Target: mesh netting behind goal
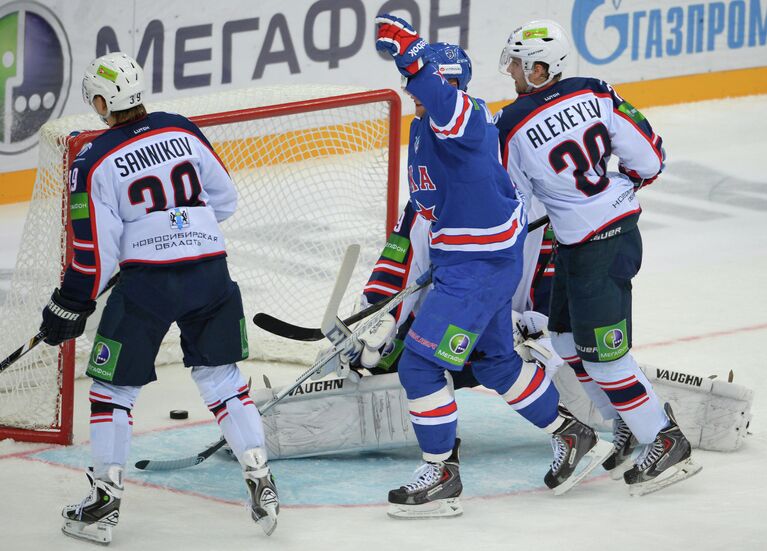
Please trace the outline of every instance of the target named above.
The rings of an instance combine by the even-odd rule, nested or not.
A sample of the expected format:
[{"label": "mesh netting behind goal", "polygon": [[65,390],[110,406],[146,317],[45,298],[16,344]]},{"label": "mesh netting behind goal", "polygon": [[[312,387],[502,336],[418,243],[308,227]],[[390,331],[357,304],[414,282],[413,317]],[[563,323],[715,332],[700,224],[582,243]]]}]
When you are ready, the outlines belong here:
[{"label": "mesh netting behind goal", "polygon": [[[256,328],[250,321],[255,312],[266,312],[295,324],[318,328],[346,246],[356,242],[362,246],[361,257],[340,312],[349,314],[397,216],[397,192],[400,106],[398,96],[390,90],[370,91],[345,87],[305,86],[246,89],[146,106],[149,111],[173,111],[193,118],[210,140],[238,187],[238,211],[221,225],[226,239],[230,273],[242,290],[252,358],[310,363],[322,343],[307,344],[278,338]],[[4,357],[37,332],[41,311],[60,279],[69,251],[67,175],[69,162],[97,132],[85,132],[72,138],[71,133],[104,127],[95,115],[65,117],[42,127],[38,173],[8,296],[0,312],[0,356]],[[90,318],[86,332],[75,343],[56,348],[41,344],[0,375],[0,437],[65,442],[71,438],[71,413],[72,373],[83,374],[100,314],[99,310]],[[179,362],[182,357],[175,325],[163,344],[156,364]]]}]

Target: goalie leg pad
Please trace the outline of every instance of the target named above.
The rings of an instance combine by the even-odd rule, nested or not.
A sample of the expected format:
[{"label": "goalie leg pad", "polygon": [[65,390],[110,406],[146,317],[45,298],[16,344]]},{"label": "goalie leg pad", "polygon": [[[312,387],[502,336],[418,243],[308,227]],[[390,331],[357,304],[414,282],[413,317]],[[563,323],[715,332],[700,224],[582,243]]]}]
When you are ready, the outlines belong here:
[{"label": "goalie leg pad", "polygon": [[741,385],[685,373],[646,366],[641,366],[643,372],[651,382],[661,400],[670,404],[680,427],[692,446],[706,450],[725,451],[735,451],[741,446],[746,436],[751,417],[751,407],[753,400],[753,390]]},{"label": "goalie leg pad", "polygon": [[219,366],[194,366],[191,371],[194,380],[204,401],[216,418],[227,441],[236,457],[241,460],[245,450],[264,447],[264,431],[260,415],[253,401],[248,394],[248,387],[235,363]]},{"label": "goalie leg pad", "polygon": [[[307,457],[344,452],[385,450],[417,445],[417,440],[411,423],[407,397],[396,373],[362,377],[358,382],[347,379],[330,379],[305,383],[263,416],[266,441],[270,459]],[[253,390],[251,395],[258,406],[270,401],[280,388]]]}]

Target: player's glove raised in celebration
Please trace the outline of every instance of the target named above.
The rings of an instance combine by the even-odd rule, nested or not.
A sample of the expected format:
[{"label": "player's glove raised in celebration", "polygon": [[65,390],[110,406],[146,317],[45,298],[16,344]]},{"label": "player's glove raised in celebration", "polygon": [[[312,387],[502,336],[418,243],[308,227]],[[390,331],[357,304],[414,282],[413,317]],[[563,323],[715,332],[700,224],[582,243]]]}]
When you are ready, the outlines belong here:
[{"label": "player's glove raised in celebration", "polygon": [[84,331],[87,317],[93,313],[97,303],[92,300],[84,302],[68,299],[62,296],[58,288],[53,293],[47,305],[42,312],[43,320],[39,330],[45,333],[44,342],[53,346],[58,345],[67,340],[80,336]]},{"label": "player's glove raised in celebration", "polygon": [[421,38],[409,23],[402,19],[388,14],[379,14],[374,21],[378,25],[376,36],[376,49],[392,56],[401,74],[407,77],[413,76],[422,68],[431,49],[427,42]]}]

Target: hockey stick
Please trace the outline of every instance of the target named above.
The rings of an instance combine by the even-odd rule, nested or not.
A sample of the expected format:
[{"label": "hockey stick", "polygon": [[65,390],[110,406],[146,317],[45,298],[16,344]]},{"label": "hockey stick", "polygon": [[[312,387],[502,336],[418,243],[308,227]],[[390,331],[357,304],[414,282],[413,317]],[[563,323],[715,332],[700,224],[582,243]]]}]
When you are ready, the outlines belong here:
[{"label": "hockey stick", "polygon": [[[377,313],[369,316],[367,320],[354,329],[350,331],[349,336],[340,340],[337,346],[328,350],[319,357],[312,366],[303,373],[290,385],[286,387],[260,408],[260,414],[265,413],[289,395],[313,375],[319,372],[328,364],[334,361],[357,336],[368,330],[380,321],[386,314],[388,310],[397,306],[423,286],[420,284],[414,284],[393,296],[387,301],[389,308],[379,308]],[[225,441],[223,437],[202,451],[194,455],[179,459],[165,460],[141,460],[134,465],[138,468],[144,470],[169,470],[185,468],[199,464],[225,445]],[[327,308],[325,318],[331,309]]]},{"label": "hockey stick", "polygon": [[[265,313],[257,313],[252,320],[258,327],[271,333],[289,339],[301,341],[318,341],[325,337],[321,328],[308,328],[291,324]],[[397,295],[393,295],[362,310],[343,320],[343,325],[352,325],[385,307]],[[549,222],[548,216],[544,216],[528,224],[528,232],[536,230]],[[428,280],[412,290],[408,289],[409,295],[429,285],[432,281]]]},{"label": "hockey stick", "polygon": [[[0,373],[1,373],[38,345],[38,344],[44,340],[46,336],[45,332],[40,331],[22,346],[17,349],[6,358],[0,362]],[[99,298],[108,290],[115,285],[119,278],[119,273],[112,276],[103,290],[99,294]]]}]

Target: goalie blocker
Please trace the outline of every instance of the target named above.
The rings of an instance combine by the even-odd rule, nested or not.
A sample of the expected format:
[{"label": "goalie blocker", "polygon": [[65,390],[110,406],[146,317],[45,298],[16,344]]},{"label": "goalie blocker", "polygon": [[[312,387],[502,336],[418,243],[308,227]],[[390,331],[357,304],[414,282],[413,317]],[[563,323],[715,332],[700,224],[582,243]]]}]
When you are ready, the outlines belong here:
[{"label": "goalie blocker", "polygon": [[[418,445],[410,423],[407,400],[396,373],[362,377],[358,380],[330,378],[306,383],[298,388],[270,411],[263,415],[269,457],[273,459],[307,457],[343,452],[385,450]],[[754,391],[741,385],[683,373],[643,366],[643,370],[652,383],[661,399],[671,404],[680,426],[694,448],[719,451],[735,451],[742,445],[751,417],[750,410]],[[598,430],[610,432],[611,424],[603,419],[583,391],[572,370],[565,367],[557,372],[554,381],[560,391],[563,404],[578,417]],[[280,388],[252,390],[251,396],[259,408],[279,392]]]}]

